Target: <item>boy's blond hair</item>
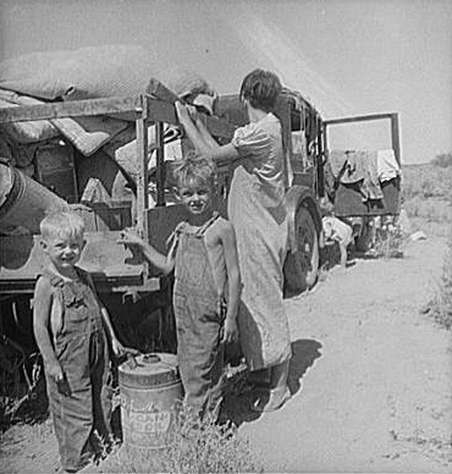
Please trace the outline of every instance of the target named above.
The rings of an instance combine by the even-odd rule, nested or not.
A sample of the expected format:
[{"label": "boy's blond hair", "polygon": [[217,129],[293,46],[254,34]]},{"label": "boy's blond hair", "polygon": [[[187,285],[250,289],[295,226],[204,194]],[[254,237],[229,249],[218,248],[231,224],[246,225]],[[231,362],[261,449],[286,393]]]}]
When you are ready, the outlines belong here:
[{"label": "boy's blond hair", "polygon": [[209,185],[209,187],[213,188],[216,180],[216,167],[212,159],[205,156],[199,155],[193,151],[189,151],[184,157],[175,167],[174,172],[178,188],[182,187],[186,184],[195,182]]},{"label": "boy's blond hair", "polygon": [[62,211],[49,214],[40,222],[40,231],[43,238],[46,239],[52,237],[57,237],[82,238],[85,230],[84,220],[77,214],[71,211]]}]

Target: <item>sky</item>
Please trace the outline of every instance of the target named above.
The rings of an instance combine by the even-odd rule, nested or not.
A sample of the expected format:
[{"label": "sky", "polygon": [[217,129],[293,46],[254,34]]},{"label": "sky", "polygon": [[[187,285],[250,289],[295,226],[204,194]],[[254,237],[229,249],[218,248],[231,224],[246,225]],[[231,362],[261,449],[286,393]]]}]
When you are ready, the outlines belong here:
[{"label": "sky", "polygon": [[[440,153],[452,152],[452,0],[224,0],[0,0],[0,60],[35,51],[62,50],[105,44],[138,44],[150,49],[164,66],[176,63],[183,68],[197,69],[220,94],[238,92],[242,78],[256,66],[276,71],[287,86],[298,90],[315,105],[325,119],[382,112],[398,112],[400,116],[402,159],[405,163],[427,162]],[[330,148],[390,148],[388,121],[360,125],[342,125],[333,127]]]}]

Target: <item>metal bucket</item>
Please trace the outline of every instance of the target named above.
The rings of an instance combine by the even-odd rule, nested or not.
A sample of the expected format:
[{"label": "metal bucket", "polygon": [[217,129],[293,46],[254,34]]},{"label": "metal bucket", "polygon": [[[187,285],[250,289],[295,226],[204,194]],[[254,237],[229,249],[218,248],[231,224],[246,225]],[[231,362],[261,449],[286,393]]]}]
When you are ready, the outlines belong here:
[{"label": "metal bucket", "polygon": [[167,436],[170,432],[178,409],[178,402],[183,398],[182,387],[177,365],[177,359],[175,355],[166,353],[153,353],[138,356],[125,362],[119,366],[119,382],[121,405],[121,416],[124,444],[129,456],[135,453],[140,453],[165,447]]},{"label": "metal bucket", "polygon": [[30,178],[17,169],[6,163],[0,161],[0,181],[2,184],[0,204],[0,231],[7,232],[11,231],[17,227],[22,227],[27,229],[31,234],[39,234],[39,225],[46,213],[67,210],[69,209],[68,204],[62,199],[36,181]]}]

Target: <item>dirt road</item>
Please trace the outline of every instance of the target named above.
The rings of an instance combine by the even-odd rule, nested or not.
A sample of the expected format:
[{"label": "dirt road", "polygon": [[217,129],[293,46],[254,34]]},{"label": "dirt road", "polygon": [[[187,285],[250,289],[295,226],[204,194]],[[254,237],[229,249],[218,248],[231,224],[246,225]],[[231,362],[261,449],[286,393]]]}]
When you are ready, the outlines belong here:
[{"label": "dirt road", "polygon": [[[334,271],[309,294],[286,302],[289,315],[294,354],[290,375],[291,400],[279,411],[262,415],[239,410],[239,432],[247,436],[255,450],[259,452],[267,472],[344,472],[448,472],[447,463],[451,463],[451,365],[452,349],[450,332],[440,328],[419,311],[432,294],[435,279],[439,279],[446,241],[432,237],[425,241],[410,244],[403,259],[359,261],[344,274]],[[12,427],[1,440],[0,472],[55,472],[58,468],[55,439],[49,421],[35,428],[29,425]]]},{"label": "dirt road", "polygon": [[344,274],[334,272],[309,295],[287,301],[294,355],[290,379],[293,398],[278,412],[267,414],[241,426],[255,448],[260,450],[267,470],[277,472],[309,471],[408,472],[447,472],[447,462],[452,463],[451,444],[451,364],[452,350],[450,333],[436,326],[418,311],[428,300],[434,286],[432,282],[439,277],[445,248],[444,240],[432,239],[410,244],[404,259],[360,261]]}]

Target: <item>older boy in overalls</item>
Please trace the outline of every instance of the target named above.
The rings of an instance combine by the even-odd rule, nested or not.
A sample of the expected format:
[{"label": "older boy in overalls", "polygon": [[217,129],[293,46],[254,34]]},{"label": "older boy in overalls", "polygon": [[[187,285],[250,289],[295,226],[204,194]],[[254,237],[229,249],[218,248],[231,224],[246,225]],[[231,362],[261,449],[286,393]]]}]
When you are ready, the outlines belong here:
[{"label": "older boy in overalls", "polygon": [[42,248],[49,258],[49,263],[40,276],[36,284],[34,300],[34,330],[37,343],[43,358],[49,402],[63,468],[66,472],[76,472],[89,462],[94,432],[104,438],[109,435],[110,398],[107,383],[109,369],[107,331],[110,337],[113,351],[118,355],[124,350],[115,336],[107,311],[99,301],[89,275],[76,266],[85,243],[83,239],[83,221],[78,215],[67,212],[47,216],[41,223]]},{"label": "older boy in overalls", "polygon": [[185,403],[201,416],[209,412],[216,418],[221,400],[221,387],[223,364],[223,343],[233,341],[237,336],[236,319],[241,286],[234,232],[231,224],[213,211],[215,170],[213,161],[189,153],[176,170],[179,197],[189,212],[189,220],[178,225],[169,240],[169,252],[165,257],[131,230],[124,231],[121,242],[138,246],[149,261],[166,273],[175,269],[175,282],[173,298],[178,342],[178,362],[185,393]]}]

